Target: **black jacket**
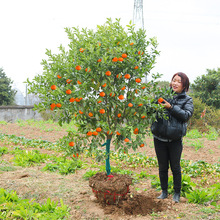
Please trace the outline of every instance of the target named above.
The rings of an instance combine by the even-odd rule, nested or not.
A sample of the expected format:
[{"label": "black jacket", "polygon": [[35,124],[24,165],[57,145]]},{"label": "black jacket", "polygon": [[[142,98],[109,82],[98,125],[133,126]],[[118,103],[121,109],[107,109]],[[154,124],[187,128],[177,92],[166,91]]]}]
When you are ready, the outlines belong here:
[{"label": "black jacket", "polygon": [[165,100],[167,101],[172,105],[172,109],[167,109],[166,111],[168,118],[168,119],[161,118],[157,118],[157,121],[152,124],[151,129],[152,132],[155,137],[162,140],[167,141],[178,140],[182,138],[182,137],[186,135],[187,125],[187,121],[189,120],[193,113],[194,108],[193,105],[193,101],[191,97],[187,95],[186,95],[185,91],[181,93],[176,95],[172,100]]}]

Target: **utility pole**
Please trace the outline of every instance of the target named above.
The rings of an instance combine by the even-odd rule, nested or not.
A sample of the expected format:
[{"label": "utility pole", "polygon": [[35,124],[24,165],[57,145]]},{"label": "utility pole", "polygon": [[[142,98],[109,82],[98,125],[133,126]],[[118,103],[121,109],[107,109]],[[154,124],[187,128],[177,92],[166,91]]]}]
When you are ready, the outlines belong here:
[{"label": "utility pole", "polygon": [[143,9],[143,0],[134,0],[134,4],[133,19],[133,24],[135,24],[135,29],[136,31],[140,29],[140,28],[143,29],[144,29],[144,24]]}]

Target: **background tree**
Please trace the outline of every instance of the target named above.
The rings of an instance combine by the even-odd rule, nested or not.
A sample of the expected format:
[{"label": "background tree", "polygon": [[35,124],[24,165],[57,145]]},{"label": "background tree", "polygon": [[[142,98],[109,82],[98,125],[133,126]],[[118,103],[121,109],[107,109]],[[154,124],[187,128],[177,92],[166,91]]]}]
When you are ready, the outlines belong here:
[{"label": "background tree", "polygon": [[220,107],[220,100],[219,96],[220,92],[220,68],[216,69],[218,70],[212,69],[214,70],[208,69],[207,70],[207,74],[200,77],[197,77],[193,84],[192,85],[193,90],[193,94],[195,97],[199,97],[202,101],[203,102],[210,106],[213,106],[217,108],[218,110]]},{"label": "background tree", "polygon": [[[31,83],[28,79],[29,88],[29,92],[40,95],[38,96],[44,101],[35,107],[40,110],[50,109],[53,111],[60,111],[59,120],[60,124],[74,120],[76,121],[77,131],[69,132],[68,136],[63,139],[63,148],[67,154],[76,157],[85,149],[92,153],[94,150],[98,151],[97,159],[101,159],[103,152],[106,158],[106,172],[110,175],[110,168],[109,157],[111,140],[114,145],[115,149],[125,154],[131,148],[136,149],[144,146],[147,129],[152,122],[155,121],[156,114],[163,116],[164,109],[161,105],[157,104],[154,97],[163,95],[163,97],[170,96],[171,91],[164,89],[159,89],[158,84],[154,81],[160,76],[152,74],[152,80],[146,83],[142,83],[143,79],[148,75],[154,66],[156,57],[159,53],[157,50],[157,43],[155,38],[146,38],[145,30],[134,31],[134,27],[131,23],[127,27],[127,32],[121,25],[118,19],[113,23],[111,19],[107,19],[107,22],[101,26],[97,26],[97,31],[75,28],[66,28],[66,32],[70,40],[68,52],[61,44],[59,54],[52,54],[50,50],[47,50],[48,60],[43,60],[44,71],[43,75],[37,75]],[[102,146],[106,146],[106,151],[99,147]]]},{"label": "background tree", "polygon": [[4,68],[0,68],[0,105],[8,105],[13,104],[16,92],[17,91],[12,90],[12,85],[13,81],[9,78],[6,75],[3,69]]}]

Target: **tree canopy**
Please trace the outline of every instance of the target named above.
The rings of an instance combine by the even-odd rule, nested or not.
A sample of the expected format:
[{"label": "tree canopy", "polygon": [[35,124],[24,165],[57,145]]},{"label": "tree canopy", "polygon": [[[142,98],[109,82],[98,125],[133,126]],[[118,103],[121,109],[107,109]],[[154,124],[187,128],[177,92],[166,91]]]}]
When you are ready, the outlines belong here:
[{"label": "tree canopy", "polygon": [[195,97],[199,97],[202,101],[203,102],[210,106],[214,106],[214,107],[219,109],[220,107],[220,100],[219,96],[220,92],[220,68],[217,68],[217,70],[213,69],[207,69],[207,74],[200,76],[202,77],[197,77],[193,84],[192,85],[193,90],[193,94]]},{"label": "tree canopy", "polygon": [[12,90],[12,82],[13,82],[10,78],[9,79],[6,75],[3,69],[4,68],[0,68],[0,105],[9,105],[13,104],[16,92],[17,91]]},{"label": "tree canopy", "polygon": [[156,103],[155,99],[155,95],[164,97],[165,98],[171,95],[171,91],[166,89],[160,89],[155,81],[159,76],[159,74],[152,74],[152,80],[148,82],[144,81],[154,66],[157,54],[158,55],[156,38],[147,38],[145,31],[141,29],[136,32],[132,24],[127,25],[127,30],[120,25],[120,20],[118,19],[114,22],[109,18],[104,25],[98,26],[96,31],[92,30],[75,28],[65,28],[66,32],[70,40],[68,51],[61,45],[59,54],[54,54],[49,50],[47,50],[48,60],[43,60],[44,71],[43,75],[37,75],[31,83],[28,79],[29,88],[29,92],[39,95],[42,101],[36,108],[40,110],[50,109],[53,111],[60,111],[59,120],[61,124],[65,121],[75,120],[77,127],[77,132],[69,132],[68,136],[63,139],[63,145],[68,155],[72,154],[77,155],[85,150],[99,149],[105,140],[104,145],[110,145],[111,139],[116,149],[126,153],[131,148],[143,147],[146,133],[149,126],[156,118],[156,114],[163,116],[164,110],[162,106]]}]

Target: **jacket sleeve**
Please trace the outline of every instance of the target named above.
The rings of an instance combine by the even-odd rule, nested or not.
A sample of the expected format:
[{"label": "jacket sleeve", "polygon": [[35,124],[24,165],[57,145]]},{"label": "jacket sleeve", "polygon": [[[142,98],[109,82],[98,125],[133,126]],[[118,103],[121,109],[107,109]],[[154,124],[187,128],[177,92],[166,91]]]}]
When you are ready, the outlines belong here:
[{"label": "jacket sleeve", "polygon": [[186,122],[189,120],[193,113],[194,109],[193,105],[193,101],[191,97],[190,97],[184,105],[183,108],[179,108],[181,107],[177,105],[174,105],[172,109],[170,110],[170,114],[177,119],[181,121]]}]

